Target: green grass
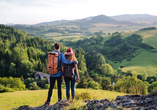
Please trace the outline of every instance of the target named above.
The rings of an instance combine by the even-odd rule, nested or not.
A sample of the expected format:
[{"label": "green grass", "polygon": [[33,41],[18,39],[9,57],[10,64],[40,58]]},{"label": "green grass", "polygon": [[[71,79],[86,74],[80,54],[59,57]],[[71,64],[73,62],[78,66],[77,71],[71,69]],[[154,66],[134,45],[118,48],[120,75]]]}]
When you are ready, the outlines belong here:
[{"label": "green grass", "polygon": [[[33,91],[27,90],[29,91],[19,91],[4,93],[0,93],[0,110],[9,110],[13,108],[14,107],[18,107],[24,105],[28,105],[32,107],[41,106],[46,101],[48,93],[48,90],[31,90]],[[121,96],[125,95],[127,94],[117,92],[102,90],[85,89],[76,89],[76,94],[80,94],[82,92],[90,92],[92,99],[103,99],[107,98],[107,99],[111,100],[115,99],[118,95]],[[57,89],[54,89],[53,94],[51,100],[51,105],[57,102]],[[73,107],[75,108],[85,104],[84,102],[83,104],[83,100],[79,100],[74,102],[76,103],[71,106],[73,109]],[[62,92],[63,99],[66,99],[65,89],[63,89]]]},{"label": "green grass", "polygon": [[126,72],[129,70],[131,70],[133,72],[140,74],[147,73],[145,74],[150,75],[157,74],[157,53],[154,53],[146,50],[142,50],[142,52],[140,54],[133,58],[129,61],[125,60],[121,63],[117,63],[109,62],[114,65],[114,69],[118,69],[118,67],[121,67],[119,66],[124,65],[124,68],[121,69]]},{"label": "green grass", "polygon": [[[125,67],[126,65],[126,67],[122,69],[125,71],[129,70],[134,71],[138,73],[142,73],[140,74],[146,73],[148,75],[157,74],[157,53],[152,52],[144,50],[139,54],[139,55],[132,59],[130,60],[132,61],[124,61],[122,62]],[[144,37],[145,38],[144,41],[145,42],[149,44],[155,46],[153,47],[157,48],[157,30],[147,30],[143,31],[138,31],[134,33],[137,33],[142,34]]]},{"label": "green grass", "polygon": [[[111,61],[108,62],[113,65],[114,65],[114,69],[119,69],[117,68],[121,66],[122,65],[126,66],[122,69],[122,70],[126,72],[126,71],[131,70],[133,72],[138,73],[136,74],[141,74],[146,73],[148,75],[157,74],[157,53],[149,51],[142,49],[140,54],[133,58],[129,61],[125,60],[121,63],[115,63]],[[141,31],[136,31],[124,32],[123,35],[125,37],[127,37],[135,33],[136,34],[140,34],[144,36],[144,42],[148,44],[153,45],[156,49],[157,47],[157,30],[145,30]]]},{"label": "green grass", "polygon": [[147,73],[145,74],[149,75],[156,75],[157,71],[157,68],[154,68],[150,66],[143,67],[141,66],[131,66],[133,67],[128,67],[121,69],[125,72],[130,71],[131,69],[132,73],[138,74],[136,75],[141,74]]},{"label": "green grass", "polygon": [[141,31],[136,31],[124,32],[123,35],[125,37],[127,37],[133,34],[139,34],[143,35],[145,40],[148,38],[152,37],[157,35],[157,30],[145,30]]},{"label": "green grass", "polygon": [[50,37],[58,36],[62,36],[62,34],[60,33],[54,32],[52,33],[48,33],[44,34],[45,36]]},{"label": "green grass", "polygon": [[152,52],[145,50],[143,50],[140,54],[133,58],[129,61],[124,60],[122,63],[127,67],[130,66],[152,66],[157,67],[157,53]]},{"label": "green grass", "polygon": [[49,40],[53,39],[54,40],[58,41],[62,39],[66,40],[70,41],[68,40],[75,41],[82,39],[86,37],[86,38],[91,37],[93,36],[89,36],[81,33],[68,33],[67,35],[63,35],[60,33],[54,32],[50,32],[52,33],[48,33],[42,34],[44,39]]},{"label": "green grass", "polygon": [[156,48],[157,48],[157,32],[156,35],[153,36],[145,39],[145,42],[152,45]]}]

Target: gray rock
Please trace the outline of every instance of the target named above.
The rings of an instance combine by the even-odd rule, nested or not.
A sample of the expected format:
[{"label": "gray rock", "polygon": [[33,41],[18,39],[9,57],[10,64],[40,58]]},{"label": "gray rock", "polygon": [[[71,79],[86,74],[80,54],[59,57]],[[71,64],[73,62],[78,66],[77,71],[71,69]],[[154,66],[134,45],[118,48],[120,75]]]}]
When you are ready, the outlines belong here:
[{"label": "gray rock", "polygon": [[109,104],[110,107],[113,108],[117,108],[117,105],[115,101],[110,101]]}]

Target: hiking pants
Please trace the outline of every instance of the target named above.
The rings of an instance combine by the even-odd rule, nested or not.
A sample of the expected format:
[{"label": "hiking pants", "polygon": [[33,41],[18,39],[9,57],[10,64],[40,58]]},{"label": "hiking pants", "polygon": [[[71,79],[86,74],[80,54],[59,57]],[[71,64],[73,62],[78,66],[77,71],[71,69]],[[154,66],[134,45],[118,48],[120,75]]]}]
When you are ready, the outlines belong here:
[{"label": "hiking pants", "polygon": [[76,78],[76,74],[72,80],[71,80],[67,78],[64,78],[66,86],[66,96],[68,101],[70,98],[70,82],[71,84],[71,91],[72,99],[74,99],[75,95],[75,86]]},{"label": "hiking pants", "polygon": [[59,102],[62,98],[62,76],[58,77],[54,77],[50,76],[50,87],[48,93],[47,102],[50,102],[51,100],[51,98],[53,91],[55,83],[56,79],[57,80],[58,94],[58,100]]}]

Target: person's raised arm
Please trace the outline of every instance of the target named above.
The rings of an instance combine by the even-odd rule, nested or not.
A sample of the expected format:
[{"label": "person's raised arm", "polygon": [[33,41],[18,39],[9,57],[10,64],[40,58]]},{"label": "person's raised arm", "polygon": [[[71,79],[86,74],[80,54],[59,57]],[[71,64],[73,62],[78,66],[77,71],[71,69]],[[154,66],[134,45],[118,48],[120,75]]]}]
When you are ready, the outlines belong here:
[{"label": "person's raised arm", "polygon": [[79,80],[79,73],[77,68],[77,64],[75,64],[75,69],[77,77],[77,80],[75,81],[79,82],[80,78]]}]

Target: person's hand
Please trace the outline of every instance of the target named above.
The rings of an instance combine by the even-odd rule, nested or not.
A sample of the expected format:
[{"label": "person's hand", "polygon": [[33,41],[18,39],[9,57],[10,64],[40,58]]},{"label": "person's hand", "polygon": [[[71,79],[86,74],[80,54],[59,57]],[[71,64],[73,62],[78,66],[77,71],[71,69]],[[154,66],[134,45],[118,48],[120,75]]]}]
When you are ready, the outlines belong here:
[{"label": "person's hand", "polygon": [[80,79],[78,77],[76,81],[79,82]]}]

